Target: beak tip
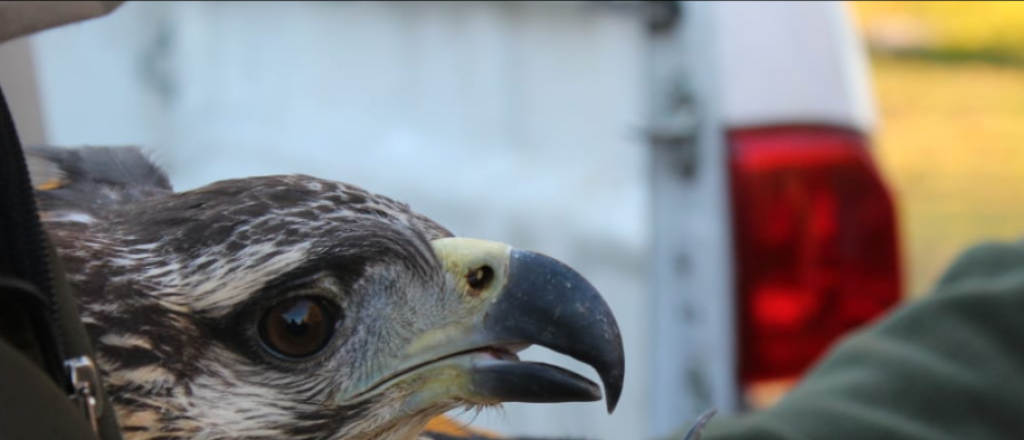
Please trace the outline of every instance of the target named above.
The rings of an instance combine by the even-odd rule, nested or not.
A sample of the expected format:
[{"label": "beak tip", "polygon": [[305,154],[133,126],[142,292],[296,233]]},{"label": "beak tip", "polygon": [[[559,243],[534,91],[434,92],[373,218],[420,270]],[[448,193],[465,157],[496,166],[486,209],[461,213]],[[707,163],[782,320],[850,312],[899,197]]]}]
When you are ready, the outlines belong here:
[{"label": "beak tip", "polygon": [[612,398],[610,395],[607,401],[607,408],[608,414],[612,414],[617,406],[618,402],[618,397]]},{"label": "beak tip", "polygon": [[609,414],[613,413],[620,399],[623,388],[623,376],[620,372],[623,370],[620,368],[616,374],[608,375],[611,377],[603,378],[602,382],[605,384],[605,389],[607,409]]}]

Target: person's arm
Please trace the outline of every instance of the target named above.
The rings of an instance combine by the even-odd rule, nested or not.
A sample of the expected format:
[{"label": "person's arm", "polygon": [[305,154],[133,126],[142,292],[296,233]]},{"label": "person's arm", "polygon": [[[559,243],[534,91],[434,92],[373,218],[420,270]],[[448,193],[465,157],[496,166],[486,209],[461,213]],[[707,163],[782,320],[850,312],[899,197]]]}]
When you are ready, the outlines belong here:
[{"label": "person's arm", "polygon": [[877,439],[900,440],[984,440],[1024,438],[1024,245],[991,245],[978,246],[960,257],[942,279],[932,295],[895,311],[874,325],[845,339],[815,367],[800,385],[774,407],[746,417],[713,419],[702,440],[856,440]]}]

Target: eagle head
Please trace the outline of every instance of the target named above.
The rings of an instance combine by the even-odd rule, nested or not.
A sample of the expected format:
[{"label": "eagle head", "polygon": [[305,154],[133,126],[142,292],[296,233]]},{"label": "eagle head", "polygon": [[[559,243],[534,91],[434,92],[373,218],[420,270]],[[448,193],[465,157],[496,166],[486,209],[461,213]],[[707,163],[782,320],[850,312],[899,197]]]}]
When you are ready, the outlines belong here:
[{"label": "eagle head", "polygon": [[594,366],[604,384],[610,412],[621,393],[624,369],[622,341],[613,315],[596,290],[578,273],[552,258],[494,242],[457,237],[404,204],[350,185],[301,175],[258,177],[223,181],[187,192],[172,192],[165,176],[134,148],[37,148],[27,151],[43,217],[77,295],[82,319],[92,340],[108,394],[127,439],[409,439],[417,437],[431,418],[459,407],[472,409],[508,402],[594,401],[602,397],[598,385],[561,367],[520,361],[515,353],[535,343]]}]

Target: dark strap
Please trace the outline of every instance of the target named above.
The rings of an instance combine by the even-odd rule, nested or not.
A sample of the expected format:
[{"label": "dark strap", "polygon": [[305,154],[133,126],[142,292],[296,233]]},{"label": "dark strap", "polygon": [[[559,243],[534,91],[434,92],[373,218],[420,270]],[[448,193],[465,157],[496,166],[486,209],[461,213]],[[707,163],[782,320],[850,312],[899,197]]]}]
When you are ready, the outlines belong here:
[{"label": "dark strap", "polygon": [[64,391],[55,385],[50,377],[24,356],[22,350],[16,349],[0,338],[0,437],[7,440],[96,440],[90,426],[71,402]]},{"label": "dark strap", "polygon": [[[0,179],[0,205],[3,209],[0,218],[0,276],[9,277],[11,283],[19,280],[37,289],[36,295],[44,320],[56,317],[56,309],[47,310],[53,303],[53,287],[48,260],[45,249],[43,231],[37,215],[35,200],[19,139],[3,94],[0,90]],[[55,378],[63,378],[63,355],[57,326],[47,325],[49,330],[39,335],[42,345],[34,357],[41,367]]]},{"label": "dark strap", "polygon": [[[55,422],[49,414],[62,414],[70,409],[86,420],[67,397],[61,400],[44,399],[46,411],[37,412],[36,417],[18,416],[23,412],[7,406],[19,401],[31,402],[34,397],[26,394],[34,391],[46,397],[57,393],[66,396],[74,390],[68,373],[65,369],[65,361],[83,356],[93,358],[92,350],[54,249],[45,234],[38,217],[35,197],[19,138],[4,96],[0,89],[0,310],[0,343],[3,349],[0,359],[0,376],[0,404],[0,423],[6,436],[7,432],[32,432],[31,427],[26,431],[15,429],[21,424],[46,424]],[[109,410],[109,404],[98,380],[94,390],[100,416],[98,432],[103,440],[117,440],[121,438],[113,410]],[[26,366],[35,366],[35,373],[26,370]],[[39,377],[48,377],[50,382],[40,381]],[[25,438],[51,438],[34,436]]]},{"label": "dark strap", "polygon": [[[52,362],[56,356],[55,351],[48,346],[54,342],[51,325],[47,312],[46,299],[34,286],[16,278],[0,276],[0,339],[4,340],[13,348],[17,350],[39,369],[47,373],[52,377],[56,377],[54,371],[44,368]],[[63,374],[60,370],[56,374]]]}]

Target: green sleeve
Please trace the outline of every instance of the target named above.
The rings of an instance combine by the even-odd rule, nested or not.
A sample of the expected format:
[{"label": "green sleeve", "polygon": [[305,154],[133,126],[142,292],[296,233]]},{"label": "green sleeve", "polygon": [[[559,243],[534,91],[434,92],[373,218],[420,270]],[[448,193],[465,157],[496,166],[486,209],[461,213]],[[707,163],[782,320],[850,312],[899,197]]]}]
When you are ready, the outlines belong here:
[{"label": "green sleeve", "polygon": [[712,420],[702,440],[856,440],[873,439],[902,440],[978,440],[1024,438],[1024,245],[985,244],[964,253],[945,274],[932,295],[898,309],[875,324],[844,339],[777,406],[750,415]]}]

